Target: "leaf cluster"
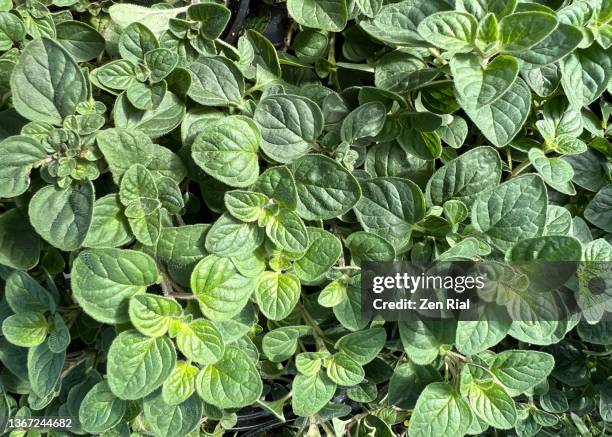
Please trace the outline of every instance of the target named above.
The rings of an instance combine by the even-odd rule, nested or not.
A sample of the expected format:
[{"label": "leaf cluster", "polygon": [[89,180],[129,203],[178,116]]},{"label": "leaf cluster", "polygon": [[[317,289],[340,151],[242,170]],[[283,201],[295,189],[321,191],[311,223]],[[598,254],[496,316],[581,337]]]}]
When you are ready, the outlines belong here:
[{"label": "leaf cluster", "polygon": [[[291,435],[450,437],[468,435],[607,435],[612,419],[612,276],[612,129],[612,0],[551,0],[306,0],[266,1],[244,21],[221,1],[156,3],[152,5],[83,0],[0,0],[0,417],[74,416],[74,428],[48,435],[159,436],[219,436],[246,429]],[[500,322],[484,314],[480,321],[387,321],[363,319],[360,283],[362,262],[484,260],[504,261],[589,261],[603,263],[603,290],[582,287],[575,292],[586,319]],[[497,280],[508,310],[528,308],[533,297],[501,270]],[[283,40],[273,41],[275,20],[262,13],[279,8],[290,14]],[[39,435],[23,428],[9,435]]]}]

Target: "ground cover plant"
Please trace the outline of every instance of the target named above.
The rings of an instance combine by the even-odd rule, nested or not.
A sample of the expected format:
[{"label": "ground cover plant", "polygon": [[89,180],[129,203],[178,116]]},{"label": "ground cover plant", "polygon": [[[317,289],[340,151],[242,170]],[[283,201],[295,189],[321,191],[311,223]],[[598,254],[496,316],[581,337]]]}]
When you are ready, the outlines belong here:
[{"label": "ground cover plant", "polygon": [[[612,324],[608,322],[610,282],[601,290],[579,289],[578,304],[588,310],[587,320],[554,321],[392,322],[363,320],[360,305],[360,264],[365,261],[504,260],[561,260],[612,261],[612,150],[610,146],[612,11],[611,0],[500,1],[496,0],[307,0],[133,4],[83,0],[0,0],[0,363],[0,417],[74,417],[70,432],[55,429],[48,435],[163,436],[254,434],[320,436],[611,435],[612,407]],[[502,282],[510,305],[521,306],[529,296]],[[36,430],[16,429],[10,435],[39,435]]]}]

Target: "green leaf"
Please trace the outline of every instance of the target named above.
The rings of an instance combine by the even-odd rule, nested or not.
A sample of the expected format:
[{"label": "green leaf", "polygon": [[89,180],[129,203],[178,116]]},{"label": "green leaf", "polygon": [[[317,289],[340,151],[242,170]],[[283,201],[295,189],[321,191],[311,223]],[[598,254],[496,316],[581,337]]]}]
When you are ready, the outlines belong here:
[{"label": "green leaf", "polygon": [[171,373],[163,384],[162,389],[162,396],[165,403],[171,405],[176,405],[181,403],[191,396],[195,391],[195,383],[199,368],[184,361],[177,361],[174,368]]},{"label": "green leaf", "polygon": [[341,127],[341,140],[351,144],[360,139],[376,136],[382,129],[386,119],[387,111],[385,105],[379,102],[368,102],[349,113],[343,121]]},{"label": "green leaf", "polygon": [[342,31],[346,25],[348,17],[347,6],[344,0],[331,1],[327,0],[306,0],[302,1],[296,0],[288,0],[287,4],[287,8],[291,16],[300,24],[307,27],[331,31]]},{"label": "green leaf", "polygon": [[176,181],[168,177],[163,176],[158,178],[156,183],[159,193],[159,198],[162,207],[170,214],[180,214],[185,206],[183,197],[181,190]]},{"label": "green leaf", "polygon": [[297,206],[298,198],[297,189],[294,177],[288,167],[282,166],[277,166],[266,170],[259,177],[253,186],[253,190],[263,193],[269,198],[273,199],[281,205],[295,211]]},{"label": "green leaf", "polygon": [[157,268],[154,260],[143,253],[131,250],[111,249],[84,250],[74,261],[71,272],[71,281],[74,298],[88,315],[97,320],[104,323],[123,323],[129,321],[128,308],[129,300],[132,296],[144,293],[148,287],[158,280]]},{"label": "green leaf", "polygon": [[554,15],[545,12],[531,11],[529,12],[519,12],[508,15],[502,18],[499,24],[500,30],[500,39],[501,50],[506,53],[518,52],[527,50],[537,44],[554,31],[558,24],[557,19]]},{"label": "green leaf", "polygon": [[388,400],[390,404],[405,408],[413,409],[421,393],[429,383],[441,381],[441,377],[437,370],[432,366],[422,366],[407,362],[396,367],[389,381]]},{"label": "green leaf", "polygon": [[192,148],[192,155],[196,164],[210,175],[228,185],[240,188],[249,186],[255,182],[259,174],[259,167],[257,154],[261,141],[261,134],[254,122],[244,116],[231,116],[218,121],[213,121],[206,126],[194,141]]},{"label": "green leaf", "polygon": [[162,229],[157,246],[156,256],[164,262],[167,266],[169,275],[181,285],[188,286],[191,273],[198,261],[208,254],[205,248],[205,238],[210,226],[206,224],[198,224],[196,225],[188,225],[177,227],[167,227]]},{"label": "green leaf", "polygon": [[472,419],[472,414],[468,405],[461,397],[448,383],[439,382],[435,382],[428,385],[421,393],[417,401],[410,421],[409,434],[412,437],[429,435],[462,436],[466,434],[470,426]]},{"label": "green leaf", "polygon": [[485,146],[472,149],[447,163],[434,173],[428,182],[425,194],[428,202],[434,205],[441,205],[450,200],[459,200],[469,205],[473,203],[478,194],[499,184],[501,177],[502,169],[500,157],[496,150],[490,147]]},{"label": "green leaf", "polygon": [[11,78],[11,86],[14,108],[23,116],[29,119],[59,125],[66,116],[74,114],[77,104],[84,101],[87,97],[87,83],[79,67],[67,50],[53,40],[44,37],[30,42],[24,49],[13,71]]},{"label": "green leaf", "polygon": [[324,372],[320,371],[310,376],[300,374],[296,375],[293,381],[292,388],[293,395],[292,398],[292,408],[294,413],[299,416],[306,417],[314,415],[322,409],[332,398],[336,390],[336,385]]},{"label": "green leaf", "polygon": [[401,147],[397,144],[393,143],[380,143],[368,148],[364,168],[371,176],[378,177],[382,177],[386,176],[408,178],[412,180],[420,186],[425,185],[433,170],[432,166],[433,162],[420,159],[413,155],[409,154]]},{"label": "green leaf", "polygon": [[363,316],[360,281],[360,275],[352,276],[348,281],[348,286],[346,290],[346,299],[333,307],[333,313],[343,327],[351,331],[357,331],[365,328],[369,321]]},{"label": "green leaf", "polygon": [[439,74],[438,70],[433,68],[429,69],[425,63],[420,59],[409,54],[400,52],[391,52],[381,58],[378,62],[375,69],[375,85],[379,88],[392,92],[401,93],[406,93],[433,80]]},{"label": "green leaf", "polygon": [[595,195],[591,200],[584,211],[584,218],[585,218],[596,226],[608,232],[612,232],[612,221],[610,213],[612,210],[612,184],[608,184],[600,190]]},{"label": "green leaf", "polygon": [[113,180],[118,184],[124,172],[135,163],[137,163],[148,166],[153,159],[153,149],[150,138],[142,132],[123,129],[108,129],[101,132],[97,135],[97,143],[113,175]]},{"label": "green leaf", "polygon": [[139,399],[146,396],[162,385],[173,369],[176,359],[176,352],[172,343],[167,337],[152,338],[144,336],[134,329],[121,332],[114,340],[108,352],[107,365],[108,384],[113,394],[121,399],[130,400]]},{"label": "green leaf", "polygon": [[469,388],[468,397],[471,408],[474,413],[488,424],[499,429],[511,429],[516,424],[517,418],[517,412],[514,402],[502,386],[493,382],[486,382],[482,384],[478,383],[472,383]]},{"label": "green leaf", "polygon": [[197,428],[203,413],[203,405],[201,399],[195,394],[190,397],[181,403],[172,405],[165,402],[163,396],[159,391],[144,399],[143,404],[143,416],[148,426],[155,436],[164,437],[181,437],[189,434]]},{"label": "green leaf", "polygon": [[542,235],[546,223],[547,197],[546,187],[540,177],[533,175],[525,175],[510,180],[492,189],[481,193],[477,198],[472,208],[471,219],[474,226],[478,231],[483,232],[490,238],[492,243],[501,250],[507,250],[517,241]]},{"label": "green leaf", "polygon": [[128,222],[123,213],[123,208],[117,194],[111,194],[98,199],[94,203],[91,224],[83,245],[84,247],[103,248],[109,248],[121,246],[126,244],[132,239]]},{"label": "green leaf", "polygon": [[263,140],[261,146],[262,150],[269,158],[282,163],[289,163],[303,155],[313,146],[323,130],[323,115],[318,106],[310,99],[300,96],[288,94],[277,94],[262,99],[257,106],[254,115],[254,120],[260,128]]},{"label": "green leaf", "polygon": [[423,195],[419,187],[412,182],[406,179],[386,177],[367,180],[362,182],[363,197],[355,207],[355,211],[358,219],[366,231],[371,232],[383,238],[391,243],[396,251],[400,251],[406,247],[410,240],[413,225],[422,219],[425,213],[425,203]]},{"label": "green leaf", "polygon": [[47,241],[54,246],[65,251],[77,250],[83,243],[87,235],[92,221],[94,198],[94,189],[92,183],[88,181],[77,188],[69,186],[65,188],[57,188],[53,186],[47,186],[42,188],[32,197],[29,207],[30,220],[35,230]]},{"label": "green leaf", "polygon": [[166,134],[171,131],[179,125],[185,116],[185,105],[178,96],[171,92],[167,92],[157,108],[150,110],[141,110],[136,108],[130,103],[125,94],[121,94],[116,101],[113,111],[113,120],[116,127],[134,130],[139,130],[152,138],[156,138]]},{"label": "green leaf", "polygon": [[563,90],[571,104],[576,108],[580,108],[588,105],[597,99],[604,91],[612,76],[612,61],[608,53],[595,44],[585,49],[578,49],[564,58],[561,62],[562,81],[561,82]]},{"label": "green leaf", "polygon": [[454,223],[460,223],[464,221],[468,216],[468,209],[466,205],[463,201],[459,200],[449,200],[444,202],[443,207],[443,212],[445,217],[449,222]]},{"label": "green leaf", "polygon": [[365,15],[370,18],[375,17],[380,11],[383,6],[383,0],[356,0],[356,3],[360,11]]},{"label": "green leaf", "polygon": [[118,44],[118,48],[122,58],[127,60],[136,65],[137,64],[145,59],[145,54],[158,48],[159,46],[157,39],[151,30],[141,23],[135,22],[126,27],[121,34]]},{"label": "green leaf", "polygon": [[312,331],[310,326],[301,325],[299,326],[288,326],[275,329],[265,334],[262,343],[262,348],[268,359],[273,362],[281,362],[289,358],[294,355],[297,349],[299,338],[308,334]]},{"label": "green leaf", "polygon": [[50,293],[29,275],[25,272],[21,271],[15,271],[7,278],[5,288],[5,297],[6,301],[10,307],[15,313],[28,312],[36,312],[55,311],[56,305]]},{"label": "green leaf", "polygon": [[118,398],[111,392],[108,382],[104,381],[97,384],[91,388],[82,401],[79,410],[79,420],[84,430],[91,433],[101,433],[112,428],[120,422],[126,412],[127,406],[127,401]]},{"label": "green leaf", "polygon": [[508,390],[511,395],[517,395],[528,391],[546,379],[553,369],[555,362],[553,356],[547,353],[537,351],[521,350],[506,350],[496,355],[491,364],[491,372]]},{"label": "green leaf", "polygon": [[174,52],[168,49],[160,48],[146,52],[144,56],[145,63],[150,70],[150,79],[152,83],[158,83],[168,76],[174,69],[177,65],[178,61],[178,55]]},{"label": "green leaf", "polygon": [[3,13],[0,16],[0,46],[2,50],[8,50],[12,47],[14,42],[21,41],[25,36],[26,30],[22,21],[14,14],[5,12],[10,11],[13,7],[12,1],[9,1],[7,5],[1,8],[0,8]]},{"label": "green leaf", "polygon": [[26,311],[14,314],[6,318],[2,324],[2,332],[8,341],[15,345],[23,347],[34,347],[43,343],[47,335],[47,322],[45,316],[40,312]]},{"label": "green leaf", "polygon": [[370,328],[370,329],[349,334],[342,337],[335,343],[335,348],[343,352],[358,364],[363,365],[368,363],[375,359],[385,345],[386,335],[384,328]]},{"label": "green leaf", "polygon": [[528,116],[531,109],[531,93],[525,82],[521,78],[517,78],[509,89],[500,97],[492,103],[478,108],[470,109],[466,108],[466,112],[470,118],[490,142],[497,147],[501,147],[507,144],[514,139],[523,126]]},{"label": "green leaf", "polygon": [[347,247],[350,251],[352,260],[356,265],[360,265],[363,261],[377,261],[382,262],[394,260],[396,255],[393,245],[383,238],[375,234],[367,232],[359,231],[351,234],[346,238],[345,243]]},{"label": "green leaf", "polygon": [[149,8],[134,4],[113,4],[109,9],[109,14],[114,22],[123,28],[127,27],[132,23],[137,22],[141,23],[151,30],[157,35],[161,34],[163,30],[167,29],[170,18],[174,18],[179,13],[184,12],[187,8]]},{"label": "green leaf", "polygon": [[437,47],[455,52],[469,52],[473,47],[478,23],[473,15],[467,13],[452,11],[443,11],[427,16],[418,26],[418,33],[428,42]]},{"label": "green leaf", "polygon": [[245,85],[244,80],[240,72],[233,63],[222,57],[206,57],[202,56],[188,67],[192,80],[187,95],[199,104],[206,106],[241,106],[243,102],[243,97]]},{"label": "green leaf", "polygon": [[297,57],[303,62],[314,62],[323,57],[329,42],[327,32],[319,30],[304,28],[296,36],[293,45]]},{"label": "green leaf", "polygon": [[471,54],[459,54],[452,57],[450,66],[454,81],[457,98],[462,106],[473,110],[493,103],[505,94],[514,83],[518,76],[519,64],[514,57],[501,55],[495,58],[483,68],[479,57]]},{"label": "green leaf", "polygon": [[295,357],[295,366],[299,373],[310,376],[316,374],[321,368],[323,359],[329,357],[329,352],[302,352]]},{"label": "green leaf", "polygon": [[55,353],[51,351],[46,342],[28,350],[27,364],[30,386],[32,391],[39,396],[44,397],[49,393],[55,389],[60,379],[61,372],[65,364],[66,352]]},{"label": "green leaf", "polygon": [[437,12],[451,10],[450,4],[440,0],[410,0],[393,3],[389,3],[384,5],[376,17],[362,21],[360,25],[367,33],[385,43],[403,45],[412,45],[416,44],[420,45],[424,43],[417,29],[420,22],[427,17]]},{"label": "green leaf", "polygon": [[402,344],[407,355],[414,363],[422,365],[430,364],[439,354],[441,346],[453,344],[455,340],[456,327],[456,323],[448,320],[412,320],[399,323],[399,331]]},{"label": "green leaf", "polygon": [[355,205],[361,196],[361,190],[357,181],[349,172],[338,163],[327,157],[313,154],[304,156],[293,162],[292,169],[297,188],[298,202],[296,211],[304,220],[329,219],[345,213]]},{"label": "green leaf", "polygon": [[57,37],[57,41],[73,56],[76,61],[81,62],[88,61],[97,57],[105,50],[105,40],[97,31],[90,26],[84,23],[76,21],[65,21],[60,23],[56,27]]},{"label": "green leaf", "polygon": [[177,347],[186,358],[200,364],[213,364],[222,359],[225,349],[225,345],[221,334],[212,322],[203,319],[199,319],[186,324],[182,324],[176,336]]},{"label": "green leaf", "polygon": [[208,365],[201,370],[197,377],[196,386],[199,395],[208,403],[221,408],[238,408],[252,404],[261,396],[263,387],[261,379],[257,369],[245,352],[233,347],[228,347],[225,352],[224,357],[216,363]]},{"label": "green leaf", "polygon": [[162,226],[162,218],[160,209],[157,209],[150,214],[141,217],[133,218],[128,218],[128,222],[135,237],[138,241],[146,246],[153,246],[158,242]]},{"label": "green leaf", "polygon": [[182,308],[178,303],[171,299],[160,296],[148,294],[142,294],[140,295],[134,295],[129,301],[128,314],[129,312],[130,321],[138,331],[147,336],[154,337],[159,337],[164,335],[167,331],[172,321],[182,315]]},{"label": "green leaf", "polygon": [[24,136],[11,136],[0,141],[0,153],[4,157],[0,163],[0,197],[15,197],[24,193],[28,188],[30,184],[30,173],[33,167],[40,165],[43,161],[47,154],[43,146],[37,141],[31,138]]},{"label": "green leaf", "polygon": [[322,306],[327,308],[331,308],[336,306],[346,301],[348,296],[347,295],[347,285],[342,281],[337,279],[328,284],[321,292],[317,298],[317,302]]},{"label": "green leaf", "polygon": [[457,9],[463,11],[473,14],[479,20],[483,18],[488,13],[492,13],[496,15],[500,18],[512,13],[517,8],[517,0],[512,0],[508,1],[504,0],[459,0],[457,3]]},{"label": "green leaf", "polygon": [[92,74],[101,85],[116,90],[126,90],[135,82],[135,73],[133,64],[131,62],[124,60],[117,60],[104,65],[93,71]]},{"label": "green leaf", "polygon": [[142,165],[138,164],[134,164],[125,172],[121,180],[119,195],[121,203],[126,207],[125,214],[128,218],[141,218],[151,214],[161,207],[161,205],[158,199],[159,193],[152,174]]},{"label": "green leaf", "polygon": [[231,16],[231,11],[221,4],[209,3],[203,3],[201,4],[194,4],[188,8],[187,13],[188,18],[192,20],[201,22],[200,32],[208,39],[213,40],[220,37]]},{"label": "green leaf", "polygon": [[456,339],[456,347],[458,351],[466,355],[474,355],[492,347],[499,343],[509,332],[511,321],[490,319],[488,318],[496,315],[485,311],[481,311],[479,320],[467,321],[460,320],[457,324]]},{"label": "green leaf", "polygon": [[254,288],[252,280],[239,274],[229,258],[221,258],[215,255],[209,255],[200,261],[194,269],[191,278],[191,287],[198,300],[203,314],[213,320],[227,320],[239,313],[247,303]]},{"label": "green leaf", "polygon": [[544,410],[549,412],[556,413],[562,413],[568,410],[568,401],[566,395],[562,392],[558,390],[554,389],[550,389],[546,394],[540,396],[540,404]]},{"label": "green leaf", "polygon": [[24,214],[17,209],[12,209],[3,213],[0,217],[0,264],[14,268],[27,270],[32,268],[38,264],[40,253],[40,239]]},{"label": "green leaf", "polygon": [[359,384],[363,379],[365,375],[363,368],[354,360],[348,355],[343,352],[338,352],[331,358],[327,370],[327,376],[334,382],[342,386],[353,386]]},{"label": "green leaf", "polygon": [[293,267],[296,274],[302,281],[311,282],[317,281],[325,275],[340,258],[342,251],[342,246],[339,240],[332,234],[320,228],[308,227],[307,231],[310,244],[305,254],[293,263]]},{"label": "green leaf", "polygon": [[526,51],[513,52],[513,55],[525,63],[525,67],[537,67],[549,65],[563,58],[577,48],[581,42],[583,37],[582,32],[576,27],[568,24],[560,23],[554,31],[545,38]]},{"label": "green leaf", "polygon": [[49,323],[47,344],[52,353],[60,353],[66,350],[70,344],[71,340],[70,332],[61,314],[57,313],[54,313]]},{"label": "green leaf", "polygon": [[433,160],[440,157],[442,153],[441,141],[439,135],[434,132],[422,132],[412,128],[407,128],[402,130],[397,139],[398,144],[409,154],[422,160]]},{"label": "green leaf", "polygon": [[224,197],[225,204],[230,214],[235,218],[241,221],[248,222],[253,222],[258,220],[264,212],[264,207],[268,204],[269,200],[267,196],[259,193],[250,191],[235,190],[226,193]]},{"label": "green leaf", "polygon": [[126,91],[126,96],[133,106],[141,110],[151,110],[157,108],[161,103],[167,91],[167,83],[164,81],[154,83],[150,83],[132,82],[128,87]]},{"label": "green leaf", "polygon": [[253,251],[263,242],[264,232],[255,222],[244,223],[225,213],[215,222],[206,235],[205,247],[208,252],[221,256],[236,256]]},{"label": "green leaf", "polygon": [[267,218],[266,229],[266,235],[275,245],[288,252],[297,253],[302,253],[306,251],[310,243],[309,239],[309,235],[303,222],[297,214],[290,210],[285,208],[280,208],[278,213]]},{"label": "green leaf", "polygon": [[11,343],[4,336],[0,336],[0,361],[6,369],[24,381],[28,381],[29,377],[28,378],[27,367],[23,364],[27,362],[27,357],[28,349],[16,346]]},{"label": "green leaf", "polygon": [[499,38],[499,27],[497,18],[495,14],[487,13],[478,24],[475,42],[476,47],[483,53],[488,53],[492,51],[497,43]]},{"label": "green leaf", "polygon": [[548,158],[542,150],[533,147],[529,152],[529,160],[538,173],[547,184],[559,192],[572,195],[576,193],[574,186],[571,183],[574,173],[571,165],[561,158],[556,157]]},{"label": "green leaf", "polygon": [[251,252],[246,252],[237,256],[231,257],[233,263],[242,275],[253,278],[265,270],[264,250],[260,248]]},{"label": "green leaf", "polygon": [[545,235],[568,235],[572,227],[572,220],[571,213],[566,208],[553,205],[548,205],[547,218],[545,230]]},{"label": "green leaf", "polygon": [[287,317],[293,310],[299,301],[301,289],[299,279],[294,275],[290,273],[283,273],[267,271],[260,274],[257,278],[255,288],[255,299],[262,313],[270,320],[281,320]]}]

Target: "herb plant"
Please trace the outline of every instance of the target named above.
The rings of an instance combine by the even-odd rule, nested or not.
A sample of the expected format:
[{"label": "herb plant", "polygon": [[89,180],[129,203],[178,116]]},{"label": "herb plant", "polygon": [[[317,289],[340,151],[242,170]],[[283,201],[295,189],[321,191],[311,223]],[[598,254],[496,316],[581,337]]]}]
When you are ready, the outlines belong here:
[{"label": "herb plant", "polygon": [[[161,436],[220,435],[246,429],[253,433],[350,436],[609,435],[612,412],[612,323],[608,322],[610,282],[603,294],[581,289],[579,302],[590,309],[585,320],[541,321],[391,322],[361,318],[360,266],[363,261],[506,260],[514,261],[561,260],[612,261],[612,149],[609,143],[612,81],[612,0],[454,0],[291,0],[274,4],[253,1],[246,21],[220,1],[133,4],[83,0],[0,0],[0,326],[0,417],[75,417],[71,431],[53,430],[48,435]],[[283,39],[270,42],[270,13],[287,9]],[[528,298],[508,285],[514,304]]]}]

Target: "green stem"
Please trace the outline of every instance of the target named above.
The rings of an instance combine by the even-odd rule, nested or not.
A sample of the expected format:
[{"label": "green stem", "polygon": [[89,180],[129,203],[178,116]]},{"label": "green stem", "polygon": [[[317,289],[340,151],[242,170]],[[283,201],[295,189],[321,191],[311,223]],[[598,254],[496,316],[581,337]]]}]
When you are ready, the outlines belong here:
[{"label": "green stem", "polygon": [[325,333],[321,329],[316,322],[310,315],[302,304],[300,308],[304,320],[308,325],[312,327],[313,331],[313,336],[315,340],[315,344],[318,351],[328,351],[325,343],[326,337]]},{"label": "green stem", "polygon": [[508,178],[509,179],[515,177],[531,165],[531,161],[527,160],[525,161],[524,161],[511,172]]},{"label": "green stem", "polygon": [[355,70],[362,71],[370,73],[374,73],[374,68],[367,64],[350,63],[342,62],[337,62],[335,65],[343,68]]},{"label": "green stem", "polygon": [[448,63],[448,61],[442,58],[440,52],[435,48],[429,48],[428,50],[433,57],[437,60],[443,65],[447,65]]}]

